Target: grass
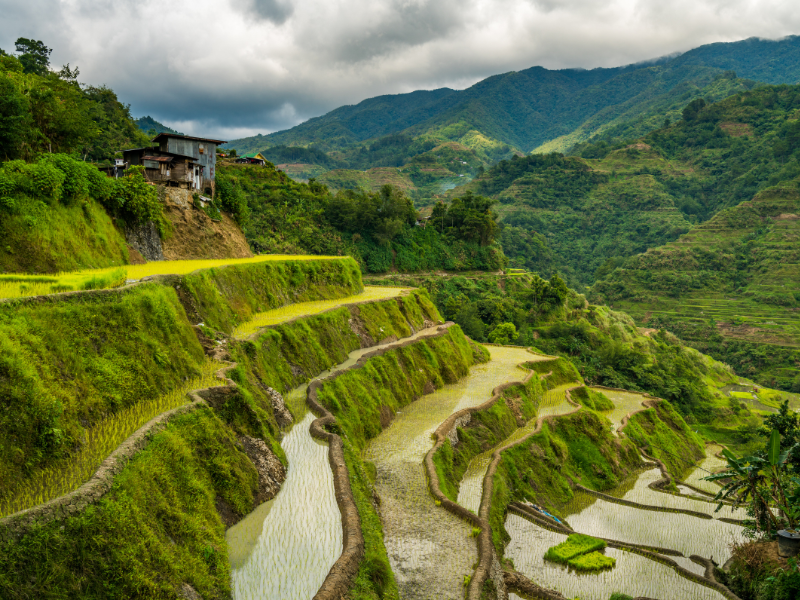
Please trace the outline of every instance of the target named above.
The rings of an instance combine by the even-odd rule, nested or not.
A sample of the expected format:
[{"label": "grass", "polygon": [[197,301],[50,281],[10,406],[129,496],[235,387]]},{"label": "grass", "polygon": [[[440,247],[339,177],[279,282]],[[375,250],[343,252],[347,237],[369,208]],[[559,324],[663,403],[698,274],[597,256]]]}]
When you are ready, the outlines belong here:
[{"label": "grass", "polygon": [[253,498],[258,482],[257,472],[244,453],[237,449],[235,437],[208,407],[175,417],[116,477],[112,490],[101,500],[75,516],[32,528],[21,538],[6,537],[0,540],[0,597],[27,600],[49,597],[96,599],[153,598],[178,598],[183,584],[189,584],[204,598],[230,598],[230,573],[224,529],[214,502],[220,497],[240,515],[253,509]]},{"label": "grass", "polygon": [[213,375],[224,364],[208,360],[201,367],[201,375],[185,382],[177,388],[152,400],[138,403],[111,415],[85,431],[84,439],[78,450],[70,454],[68,458],[46,468],[36,471],[32,477],[23,480],[4,497],[0,497],[0,517],[41,504],[78,488],[90,479],[100,465],[121,443],[147,422],[162,413],[186,404],[188,391],[224,384]]},{"label": "grass", "polygon": [[567,564],[575,570],[587,572],[596,571],[600,571],[613,568],[616,563],[616,559],[604,555],[599,552],[595,551],[577,557],[567,561]]},{"label": "grass", "polygon": [[605,541],[582,534],[572,534],[563,542],[548,549],[544,556],[545,560],[558,563],[566,563],[582,555],[595,552],[603,549],[607,546]]},{"label": "grass", "polygon": [[282,323],[295,318],[317,314],[345,304],[370,301],[396,297],[402,292],[404,288],[374,287],[366,287],[362,293],[339,299],[297,303],[293,304],[254,315],[251,319],[236,328],[233,333],[234,337],[241,339],[247,337],[262,328]]},{"label": "grass", "polygon": [[159,275],[184,275],[200,270],[239,265],[244,265],[278,261],[297,261],[342,260],[342,257],[309,256],[301,255],[262,255],[241,259],[187,260],[150,262],[145,264],[57,273],[52,275],[6,274],[0,275],[0,298],[16,298],[69,291],[112,288],[120,286],[131,280],[140,280],[145,277]]}]

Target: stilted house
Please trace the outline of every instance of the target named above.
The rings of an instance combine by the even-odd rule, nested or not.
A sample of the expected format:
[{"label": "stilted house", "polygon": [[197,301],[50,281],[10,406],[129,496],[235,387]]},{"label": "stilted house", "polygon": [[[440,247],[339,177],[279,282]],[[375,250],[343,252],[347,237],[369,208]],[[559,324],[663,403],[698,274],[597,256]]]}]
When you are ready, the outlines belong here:
[{"label": "stilted house", "polygon": [[182,187],[213,195],[215,191],[216,147],[225,141],[166,133],[160,133],[152,140],[158,147],[138,148],[123,151],[123,161],[125,167],[140,165],[144,167],[144,175],[147,181],[158,184]]}]

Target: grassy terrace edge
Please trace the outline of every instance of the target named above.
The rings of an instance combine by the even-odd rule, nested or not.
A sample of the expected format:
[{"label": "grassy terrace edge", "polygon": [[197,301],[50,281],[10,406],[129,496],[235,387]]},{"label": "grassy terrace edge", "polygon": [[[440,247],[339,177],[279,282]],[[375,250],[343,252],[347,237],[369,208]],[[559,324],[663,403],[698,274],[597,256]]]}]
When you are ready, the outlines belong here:
[{"label": "grassy terrace edge", "polygon": [[[236,440],[242,435],[256,435],[282,458],[276,436],[277,428],[269,398],[253,393],[253,381],[284,391],[296,382],[281,381],[280,369],[256,375],[253,360],[225,369],[239,383],[229,380],[223,402],[211,401],[211,407],[194,404],[188,414],[179,410],[159,432],[147,437],[147,446],[139,450],[116,476],[110,492],[50,522],[32,520],[25,523],[25,531],[12,532],[4,523],[1,527],[0,589],[20,598],[40,597],[42,581],[52,587],[89,597],[130,597],[150,597],[174,594],[187,584],[203,595],[228,597],[230,579],[222,525],[216,504],[221,496],[239,515],[249,512],[258,477]],[[341,360],[342,340],[330,334],[346,329],[349,350],[369,346],[375,341],[356,332],[385,331],[388,337],[404,336],[438,315],[424,292],[409,292],[402,296],[353,306],[345,306],[264,329],[249,340],[232,343],[233,357],[249,356],[261,341],[263,347],[270,347],[269,362],[280,356],[284,373],[305,350],[291,341],[300,338],[331,352],[316,356],[317,366],[308,361],[305,381]],[[90,560],[78,569],[72,558],[85,552],[88,540],[101,560]],[[168,503],[155,482],[168,475]],[[140,530],[134,531],[119,522],[134,516]],[[132,571],[124,561],[134,557],[142,569]],[[171,528],[179,522],[184,533],[180,535]],[[106,527],[119,527],[119,537]],[[150,493],[137,493],[139,485]],[[193,441],[205,439],[198,447]],[[94,582],[114,582],[96,586]],[[173,449],[163,455],[165,447]]]}]

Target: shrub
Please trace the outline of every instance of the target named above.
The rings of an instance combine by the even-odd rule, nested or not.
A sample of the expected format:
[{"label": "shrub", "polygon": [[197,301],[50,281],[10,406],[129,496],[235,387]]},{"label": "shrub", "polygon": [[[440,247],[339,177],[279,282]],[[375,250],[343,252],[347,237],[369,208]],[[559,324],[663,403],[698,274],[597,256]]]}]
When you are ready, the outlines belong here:
[{"label": "shrub", "polygon": [[219,202],[221,209],[231,214],[236,222],[240,227],[244,227],[248,222],[250,213],[248,203],[238,178],[221,174],[216,177],[216,198]]},{"label": "shrub", "polygon": [[567,564],[576,570],[581,571],[598,571],[613,568],[616,562],[614,558],[608,557],[596,551],[568,560]]},{"label": "shrub", "polygon": [[117,213],[127,222],[161,221],[161,205],[156,187],[147,183],[143,175],[144,167],[134,166],[128,169],[125,176],[115,180],[113,184],[114,188],[106,206],[113,212]]},{"label": "shrub", "polygon": [[565,563],[581,555],[604,549],[607,546],[605,541],[583,534],[572,534],[563,542],[548,549],[544,556],[545,560],[558,563]]}]

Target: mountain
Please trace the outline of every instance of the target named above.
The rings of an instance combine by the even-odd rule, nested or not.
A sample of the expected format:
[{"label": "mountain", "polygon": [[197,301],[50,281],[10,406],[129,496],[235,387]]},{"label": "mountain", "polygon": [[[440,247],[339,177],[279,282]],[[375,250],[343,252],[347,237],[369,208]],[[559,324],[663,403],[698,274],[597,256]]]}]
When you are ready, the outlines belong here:
[{"label": "mountain", "polygon": [[162,124],[149,116],[139,118],[134,121],[137,127],[143,132],[149,135],[153,130],[156,134],[161,133],[168,133],[182,135],[183,134]]},{"label": "mountain", "polygon": [[[665,116],[677,117],[682,106],[697,96],[717,100],[756,86],[753,80],[769,83],[797,83],[800,79],[800,37],[792,36],[779,41],[749,40],[703,46],[676,57],[614,68],[551,70],[539,67],[492,76],[464,90],[442,89],[376,97],[352,106],[344,106],[285,131],[233,141],[229,145],[241,151],[263,150],[273,146],[313,146],[349,164],[353,148],[360,149],[385,136],[401,133],[415,140],[432,140],[434,145],[447,141],[456,142],[470,148],[489,165],[515,152],[526,153],[537,150],[563,150],[609,128],[637,122],[637,136],[662,126]],[[359,168],[391,166],[380,160]]]}]

